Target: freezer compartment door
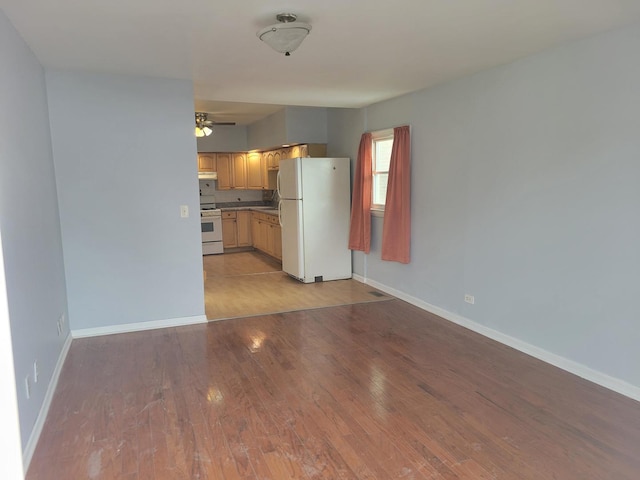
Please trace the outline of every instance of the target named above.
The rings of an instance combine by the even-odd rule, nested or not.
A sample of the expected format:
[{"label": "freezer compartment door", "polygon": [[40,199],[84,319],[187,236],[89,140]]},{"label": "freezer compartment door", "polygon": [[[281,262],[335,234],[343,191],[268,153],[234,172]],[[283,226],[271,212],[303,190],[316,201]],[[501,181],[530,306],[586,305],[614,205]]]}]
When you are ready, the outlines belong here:
[{"label": "freezer compartment door", "polygon": [[282,227],[282,267],[284,272],[300,280],[304,280],[304,246],[303,217],[302,200],[294,200],[282,199],[280,205],[280,220]]}]

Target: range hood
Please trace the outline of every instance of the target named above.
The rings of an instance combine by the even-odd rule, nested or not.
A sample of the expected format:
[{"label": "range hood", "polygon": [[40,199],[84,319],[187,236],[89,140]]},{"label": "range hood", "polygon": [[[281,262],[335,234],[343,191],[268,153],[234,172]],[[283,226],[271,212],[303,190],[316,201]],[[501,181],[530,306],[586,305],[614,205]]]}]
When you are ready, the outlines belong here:
[{"label": "range hood", "polygon": [[217,172],[205,172],[201,171],[199,172],[198,173],[198,179],[201,180],[217,180],[218,176],[217,177]]}]

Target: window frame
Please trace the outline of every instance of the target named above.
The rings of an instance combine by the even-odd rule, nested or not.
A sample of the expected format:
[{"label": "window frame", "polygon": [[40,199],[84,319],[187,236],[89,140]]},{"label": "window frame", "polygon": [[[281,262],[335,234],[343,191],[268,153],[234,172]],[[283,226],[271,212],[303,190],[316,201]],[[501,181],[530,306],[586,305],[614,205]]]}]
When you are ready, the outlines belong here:
[{"label": "window frame", "polygon": [[392,127],[391,129],[387,129],[371,132],[372,137],[371,140],[371,178],[372,182],[371,189],[371,211],[374,215],[378,216],[383,214],[385,210],[385,204],[378,204],[374,203],[375,193],[375,174],[386,173],[388,178],[389,170],[376,170],[376,143],[380,141],[393,140],[394,138],[394,131]]}]

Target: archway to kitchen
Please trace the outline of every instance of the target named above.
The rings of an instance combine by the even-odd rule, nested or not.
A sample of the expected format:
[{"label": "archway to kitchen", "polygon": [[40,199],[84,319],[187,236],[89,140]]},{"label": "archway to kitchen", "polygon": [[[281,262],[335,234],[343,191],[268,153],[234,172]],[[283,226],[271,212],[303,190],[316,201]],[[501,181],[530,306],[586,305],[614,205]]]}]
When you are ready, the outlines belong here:
[{"label": "archway to kitchen", "polygon": [[[283,273],[281,264],[282,252],[277,206],[277,196],[272,189],[256,190],[237,188],[220,188],[221,184],[226,186],[229,175],[225,166],[237,163],[246,165],[253,153],[223,154],[219,153],[209,154],[199,153],[200,198],[202,221],[204,284],[205,290],[205,310],[208,320],[214,320],[383,300],[391,297],[355,280],[341,280],[304,284]],[[202,166],[208,163],[216,163],[218,171],[207,176]],[[275,171],[269,171],[269,185],[275,185]]]}]

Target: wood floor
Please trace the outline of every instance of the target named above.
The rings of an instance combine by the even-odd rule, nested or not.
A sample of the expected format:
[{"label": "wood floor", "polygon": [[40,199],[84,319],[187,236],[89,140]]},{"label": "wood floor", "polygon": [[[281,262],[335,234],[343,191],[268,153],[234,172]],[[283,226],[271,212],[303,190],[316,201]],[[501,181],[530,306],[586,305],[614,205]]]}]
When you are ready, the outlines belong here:
[{"label": "wood floor", "polygon": [[301,283],[284,273],[280,263],[268,256],[255,251],[250,251],[221,255],[210,255],[203,257],[205,277],[205,310],[207,319],[214,320],[323,307],[374,301],[387,300],[393,298],[369,286],[354,280],[343,280],[306,284]]},{"label": "wood floor", "polygon": [[399,300],[392,300],[222,321],[194,326],[73,340],[27,479],[31,480],[58,479],[217,479],[493,479],[524,480],[528,479],[633,480],[640,478],[640,404],[429,314]]}]

